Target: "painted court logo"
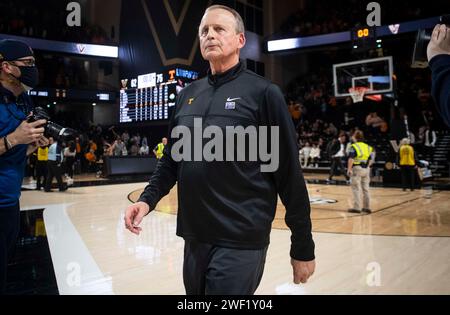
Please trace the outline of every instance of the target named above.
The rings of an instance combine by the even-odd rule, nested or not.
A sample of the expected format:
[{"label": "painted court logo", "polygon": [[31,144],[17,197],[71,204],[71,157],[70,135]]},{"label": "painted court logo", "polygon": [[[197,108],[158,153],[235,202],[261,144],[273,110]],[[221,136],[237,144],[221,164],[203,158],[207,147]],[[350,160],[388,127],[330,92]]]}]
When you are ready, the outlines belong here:
[{"label": "painted court logo", "polygon": [[313,197],[311,198],[310,199],[310,204],[313,205],[333,204],[337,203],[338,201],[334,199],[330,199],[319,197]]}]

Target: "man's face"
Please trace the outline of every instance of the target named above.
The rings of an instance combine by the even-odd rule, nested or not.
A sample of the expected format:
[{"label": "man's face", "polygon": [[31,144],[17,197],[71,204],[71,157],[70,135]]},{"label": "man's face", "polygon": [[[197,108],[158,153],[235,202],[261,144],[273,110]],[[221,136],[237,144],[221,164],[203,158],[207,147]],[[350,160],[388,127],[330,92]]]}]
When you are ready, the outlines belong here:
[{"label": "man's face", "polygon": [[168,142],[167,138],[163,138],[162,141],[163,144],[166,145],[167,145],[167,140]]},{"label": "man's face", "polygon": [[47,138],[49,139],[49,143],[50,145],[54,143],[54,138],[52,137]]},{"label": "man's face", "polygon": [[33,56],[27,56],[29,57],[24,57],[17,60],[11,61],[6,61],[2,62],[2,69],[5,73],[10,74],[17,78],[21,77],[21,72],[19,67],[30,67],[35,66],[35,60]]},{"label": "man's face", "polygon": [[234,55],[239,55],[239,51],[245,44],[245,34],[236,34],[236,22],[232,13],[222,9],[215,9],[208,11],[203,17],[199,29],[200,46],[202,55],[205,60],[210,61],[226,60]]}]

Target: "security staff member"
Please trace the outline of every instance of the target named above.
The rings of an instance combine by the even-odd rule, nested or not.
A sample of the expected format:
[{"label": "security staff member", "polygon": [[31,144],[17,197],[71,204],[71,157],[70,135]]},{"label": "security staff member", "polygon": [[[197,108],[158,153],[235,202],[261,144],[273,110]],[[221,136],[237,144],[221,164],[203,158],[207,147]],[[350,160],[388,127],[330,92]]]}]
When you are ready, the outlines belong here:
[{"label": "security staff member", "polygon": [[49,141],[50,145],[48,153],[48,171],[46,180],[45,185],[45,192],[51,192],[51,188],[53,177],[56,177],[57,183],[58,183],[59,191],[64,191],[68,189],[68,186],[63,183],[62,176],[62,170],[61,165],[63,160],[63,156],[61,148],[58,143],[58,141],[53,139],[53,137],[49,137]]},{"label": "security staff member", "polygon": [[164,149],[167,144],[168,140],[167,138],[162,138],[162,142],[157,145],[154,149],[153,152],[158,160],[159,160],[163,157],[164,153]]},{"label": "security staff member", "polygon": [[410,144],[410,140],[407,138],[403,138],[400,143],[399,154],[399,164],[401,172],[402,180],[402,187],[405,192],[409,185],[410,190],[414,192],[415,170],[417,169],[415,159],[415,155],[413,147]]},{"label": "security staff member", "polygon": [[23,179],[27,156],[35,151],[38,145],[48,145],[48,140],[43,136],[45,120],[41,120],[29,123],[25,120],[32,107],[29,99],[24,92],[34,87],[37,83],[38,75],[32,50],[28,45],[22,42],[13,40],[1,40],[0,45],[0,294],[5,293],[8,254],[15,244],[19,230],[20,212],[19,198]]},{"label": "security staff member", "polygon": [[[374,149],[370,146],[363,142],[364,137],[363,132],[358,130],[354,134],[352,138],[353,143],[349,151],[348,170],[348,174],[351,178],[351,185],[353,196],[353,208],[347,210],[352,213],[371,213],[370,206],[370,196],[369,192],[370,178],[370,168],[374,162],[375,156]],[[361,192],[362,191],[363,206],[361,209]]]},{"label": "security staff member", "polygon": [[211,66],[208,76],[189,85],[178,96],[175,112],[171,119],[169,133],[176,127],[188,128],[194,134],[194,117],[202,117],[204,126],[215,126],[225,132],[227,126],[278,126],[279,166],[273,173],[261,173],[260,162],[216,161],[174,161],[170,147],[176,141],[171,137],[166,150],[138,203],[127,207],[125,214],[125,224],[127,229],[136,234],[140,233],[142,220],[172,188],[178,181],[178,198],[177,235],[185,239],[183,275],[186,294],[254,294],[262,277],[272,223],[275,215],[278,193],[286,209],[285,221],[292,232],[290,253],[295,283],[305,283],[315,270],[314,244],[311,232],[310,205],[307,190],[300,166],[294,125],[287,109],[283,95],[278,87],[267,80],[245,69],[239,58],[240,49],[245,45],[245,32],[242,19],[236,11],[228,7],[215,5],[207,9],[202,19],[199,31],[201,53]]},{"label": "security staff member", "polygon": [[49,150],[48,146],[42,146],[38,148],[37,153],[36,174],[36,178],[37,184],[36,189],[39,190],[45,185],[46,180],[47,176],[48,160],[48,150]]}]

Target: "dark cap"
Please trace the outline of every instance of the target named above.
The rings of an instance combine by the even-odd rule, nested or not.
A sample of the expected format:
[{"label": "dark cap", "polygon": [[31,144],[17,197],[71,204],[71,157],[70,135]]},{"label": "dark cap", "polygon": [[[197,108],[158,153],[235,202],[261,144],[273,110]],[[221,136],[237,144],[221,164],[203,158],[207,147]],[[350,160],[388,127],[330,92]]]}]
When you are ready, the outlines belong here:
[{"label": "dark cap", "polygon": [[11,61],[19,59],[25,57],[34,56],[33,51],[30,46],[25,43],[21,41],[13,40],[10,39],[0,40],[0,60]]}]

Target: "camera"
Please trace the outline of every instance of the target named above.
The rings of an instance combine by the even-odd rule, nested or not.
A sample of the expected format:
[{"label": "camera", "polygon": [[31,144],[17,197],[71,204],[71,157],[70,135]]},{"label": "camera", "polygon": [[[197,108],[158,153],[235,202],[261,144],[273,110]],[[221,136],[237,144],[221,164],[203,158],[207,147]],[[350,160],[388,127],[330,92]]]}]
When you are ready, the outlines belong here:
[{"label": "camera", "polygon": [[78,133],[76,130],[69,128],[65,128],[55,123],[50,120],[50,116],[48,114],[44,109],[40,107],[36,107],[33,111],[33,115],[29,117],[27,121],[30,123],[39,120],[44,119],[48,122],[44,125],[45,131],[44,133],[45,137],[52,137],[56,140],[68,140],[72,139],[76,137]]},{"label": "camera", "polygon": [[[427,50],[428,45],[431,39],[433,29],[420,29],[417,35],[413,54],[413,58],[411,68],[424,68],[428,67]],[[450,27],[450,14],[446,15],[440,17],[439,24],[444,24]]]}]

